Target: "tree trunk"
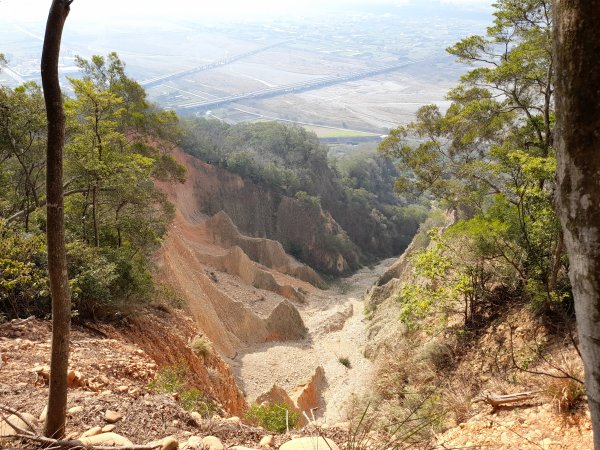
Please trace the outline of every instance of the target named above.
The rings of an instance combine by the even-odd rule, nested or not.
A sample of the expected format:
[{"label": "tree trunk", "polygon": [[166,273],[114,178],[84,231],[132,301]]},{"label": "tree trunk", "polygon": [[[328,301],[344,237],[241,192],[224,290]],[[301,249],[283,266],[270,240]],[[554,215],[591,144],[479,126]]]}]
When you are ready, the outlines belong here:
[{"label": "tree trunk", "polygon": [[593,425],[595,449],[600,449],[600,87],[600,0],[557,0],[556,8],[554,44],[555,48],[557,129],[556,138],[558,166],[558,207],[567,251],[570,261],[570,277],[574,292],[578,331],[586,375],[586,386]]},{"label": "tree trunk", "polygon": [[97,214],[97,188],[95,184],[92,190],[92,217],[93,221],[94,241],[94,247],[100,247],[99,238],[99,230]]},{"label": "tree trunk", "polygon": [[65,120],[58,71],[59,54],[63,27],[68,14],[72,0],[52,0],[46,27],[41,64],[41,72],[48,123],[47,158],[47,231],[49,276],[52,302],[52,331],[51,364],[48,410],[45,431],[47,437],[60,438],[64,436],[66,415],[67,391],[67,377],[68,365],[71,304],[67,273],[64,225],[63,178],[63,153],[65,129]]}]

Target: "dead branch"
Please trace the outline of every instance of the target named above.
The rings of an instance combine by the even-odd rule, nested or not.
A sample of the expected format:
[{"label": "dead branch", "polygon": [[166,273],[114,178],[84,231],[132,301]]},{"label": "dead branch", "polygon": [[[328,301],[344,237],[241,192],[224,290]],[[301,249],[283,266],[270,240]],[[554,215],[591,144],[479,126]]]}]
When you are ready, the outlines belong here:
[{"label": "dead branch", "polygon": [[528,369],[517,364],[514,353],[513,336],[513,329],[514,328],[510,327],[510,347],[512,363],[515,368],[521,371],[532,374],[545,376],[557,379],[570,379],[584,385],[584,381],[568,373],[561,368],[553,364],[542,356],[542,359],[558,372],[560,373],[560,375],[552,374],[553,373],[539,371]]},{"label": "dead branch", "polygon": [[[30,430],[26,432],[37,433],[37,428],[26,418],[18,411],[12,408],[5,406],[0,406],[0,410],[11,414],[17,416],[21,420],[28,426]],[[16,430],[16,428],[5,418],[3,414],[0,417],[11,427]]]},{"label": "dead branch", "polygon": [[516,403],[521,401],[530,400],[534,398],[537,391],[531,391],[527,392],[523,392],[511,394],[503,395],[486,394],[478,399],[474,400],[474,403],[481,402],[486,403],[490,405],[495,409],[504,404]]},{"label": "dead branch", "polygon": [[159,443],[146,445],[118,446],[101,446],[87,445],[78,440],[71,440],[47,438],[39,434],[35,426],[23,416],[20,412],[9,407],[0,405],[0,410],[14,415],[24,422],[31,430],[26,430],[14,424],[2,413],[0,413],[0,420],[5,422],[11,428],[16,432],[14,434],[3,436],[6,438],[16,438],[36,442],[56,449],[75,450],[152,450],[163,446]]},{"label": "dead branch", "polygon": [[9,322],[2,324],[0,324],[0,329],[10,328],[12,327],[21,326],[25,324],[34,320],[36,316],[30,316],[30,317],[23,319],[14,319]]}]

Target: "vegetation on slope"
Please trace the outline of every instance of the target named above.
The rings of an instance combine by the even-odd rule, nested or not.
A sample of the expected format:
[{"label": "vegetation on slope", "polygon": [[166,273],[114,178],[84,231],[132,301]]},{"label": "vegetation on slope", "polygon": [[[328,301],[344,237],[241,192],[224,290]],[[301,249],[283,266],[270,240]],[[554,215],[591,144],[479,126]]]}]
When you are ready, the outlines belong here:
[{"label": "vegetation on slope", "polygon": [[[439,296],[435,286],[452,286],[458,297],[465,301],[467,323],[477,315],[477,304],[501,286],[527,298],[534,307],[549,312],[568,311],[573,303],[567,275],[567,260],[553,199],[556,159],[553,144],[553,77],[551,41],[551,3],[543,0],[522,2],[498,2],[495,23],[485,36],[469,37],[449,48],[449,52],[475,68],[462,77],[461,84],[447,95],[453,103],[444,114],[433,104],[420,109],[415,122],[394,130],[381,146],[382,152],[399,158],[410,171],[396,182],[397,189],[423,191],[459,212],[460,222],[442,234],[433,246],[419,256],[417,265],[422,275],[431,280],[432,287],[416,296]],[[422,140],[418,146],[406,145],[406,137],[417,135]],[[445,279],[452,270],[452,280]]]},{"label": "vegetation on slope", "polygon": [[[167,152],[180,135],[175,114],[159,111],[146,101],[143,88],[125,75],[124,65],[114,52],[106,58],[96,55],[89,61],[80,58],[76,61],[84,74],[83,79],[70,79],[75,97],[66,99],[67,131],[65,150],[65,212],[69,275],[73,296],[75,313],[83,317],[94,317],[114,312],[117,305],[122,309],[133,302],[148,298],[153,288],[149,270],[149,258],[172,219],[173,208],[153,185],[154,179],[182,181],[186,173]],[[13,89],[0,87],[0,315],[9,317],[48,314],[50,306],[46,269],[45,218],[45,162],[46,130],[44,103],[40,87],[32,82]]]},{"label": "vegetation on slope", "polygon": [[[427,208],[409,206],[407,201],[394,194],[392,184],[398,173],[392,162],[386,157],[374,154],[363,154],[335,163],[328,160],[328,148],[320,143],[316,135],[300,127],[274,122],[248,123],[229,125],[219,121],[196,118],[185,122],[186,132],[182,144],[185,151],[211,164],[217,165],[238,174],[282,198],[289,197],[329,213],[347,234],[347,238],[325,240],[324,245],[337,249],[343,254],[355,253],[363,263],[378,257],[396,255],[404,249],[414,234]],[[302,258],[294,248],[286,249]]]},{"label": "vegetation on slope", "polygon": [[[485,36],[469,36],[447,50],[473,67],[447,96],[453,102],[445,113],[433,104],[419,109],[415,122],[392,131],[379,147],[382,153],[399,159],[405,171],[396,182],[396,190],[406,194],[423,194],[456,215],[455,223],[433,228],[427,232],[428,245],[416,246],[408,261],[407,277],[376,289],[371,295],[390,295],[398,304],[403,337],[388,354],[382,354],[383,361],[377,389],[379,399],[390,412],[389,418],[404,414],[423,415],[427,420],[422,437],[469,418],[473,397],[487,387],[501,393],[538,389],[557,392],[559,409],[576,410],[582,397],[581,364],[563,363],[578,359],[571,331],[574,321],[572,292],[568,277],[568,262],[554,204],[556,159],[553,144],[554,130],[551,1],[533,0],[517,2],[500,0],[496,5],[495,20]],[[375,316],[383,300],[372,298],[371,311]],[[415,413],[410,407],[417,399],[427,399]],[[535,381],[536,374],[549,375]]]}]

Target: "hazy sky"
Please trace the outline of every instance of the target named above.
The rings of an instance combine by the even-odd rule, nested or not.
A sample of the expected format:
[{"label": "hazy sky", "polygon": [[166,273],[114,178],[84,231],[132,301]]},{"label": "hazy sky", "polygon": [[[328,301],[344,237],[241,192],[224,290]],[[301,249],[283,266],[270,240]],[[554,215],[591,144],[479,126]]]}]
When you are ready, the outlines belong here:
[{"label": "hazy sky", "polygon": [[[433,0],[168,0],[74,0],[69,21],[97,19],[148,17],[178,18],[180,17],[193,19],[205,17],[218,17],[253,18],[287,14],[314,12],[323,12],[331,9],[359,5],[363,6],[380,5],[400,6],[407,3],[418,4],[432,4]],[[51,0],[0,0],[0,15],[2,19],[11,21],[18,20],[45,21]],[[459,7],[484,8],[488,9],[493,0],[434,0],[440,3],[455,5]]]}]

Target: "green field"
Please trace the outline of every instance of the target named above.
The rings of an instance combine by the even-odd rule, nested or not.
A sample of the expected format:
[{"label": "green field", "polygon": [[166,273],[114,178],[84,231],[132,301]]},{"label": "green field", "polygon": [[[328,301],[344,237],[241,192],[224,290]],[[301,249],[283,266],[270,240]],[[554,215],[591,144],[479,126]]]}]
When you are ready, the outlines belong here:
[{"label": "green field", "polygon": [[327,128],[315,126],[306,126],[305,124],[304,128],[309,131],[313,132],[320,138],[341,138],[378,136],[377,134],[373,133],[351,130],[339,129]]}]

